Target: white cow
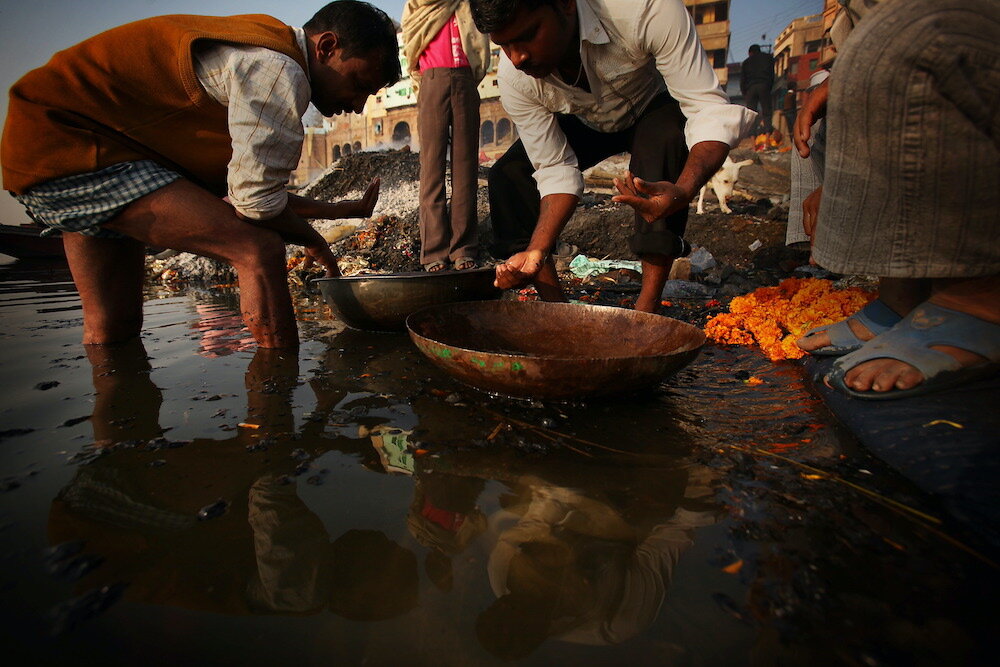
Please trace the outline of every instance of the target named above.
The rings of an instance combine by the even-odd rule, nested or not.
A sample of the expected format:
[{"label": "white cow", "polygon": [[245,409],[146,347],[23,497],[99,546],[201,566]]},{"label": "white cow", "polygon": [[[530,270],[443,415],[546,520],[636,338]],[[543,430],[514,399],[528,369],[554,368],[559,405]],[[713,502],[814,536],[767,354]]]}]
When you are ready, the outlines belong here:
[{"label": "white cow", "polygon": [[753,160],[749,159],[734,163],[728,155],[722,166],[701,189],[697,206],[697,214],[704,214],[703,201],[707,190],[710,186],[718,198],[722,212],[728,214],[733,212],[727,204],[727,198],[731,196],[741,168],[753,164]]}]

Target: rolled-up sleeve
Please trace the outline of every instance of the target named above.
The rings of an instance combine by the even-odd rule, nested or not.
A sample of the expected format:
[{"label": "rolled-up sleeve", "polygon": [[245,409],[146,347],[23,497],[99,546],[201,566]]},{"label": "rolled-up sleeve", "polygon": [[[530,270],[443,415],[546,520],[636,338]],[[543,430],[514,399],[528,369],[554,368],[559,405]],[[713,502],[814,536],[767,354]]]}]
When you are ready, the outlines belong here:
[{"label": "rolled-up sleeve", "polygon": [[[584,188],[583,176],[579,169],[577,157],[558,123],[556,115],[547,109],[537,97],[521,90],[509,82],[512,77],[501,71],[498,78],[502,105],[515,124],[528,156],[535,171],[533,175],[541,197],[553,194],[571,194],[581,198]],[[502,54],[500,68],[514,68],[506,57]]]},{"label": "rolled-up sleeve", "polygon": [[686,118],[685,139],[689,148],[702,141],[720,141],[734,148],[748,132],[758,116],[755,112],[740,105],[731,104],[702,48],[693,19],[680,1],[643,3],[645,15],[636,22],[638,33],[635,39],[643,50],[654,55],[656,66],[674,99],[678,102]]},{"label": "rolled-up sleeve", "polygon": [[268,51],[261,58],[259,50],[254,57],[233,58],[229,61],[235,66],[230,77],[228,120],[232,141],[233,155],[228,167],[228,195],[233,206],[248,218],[258,220],[273,218],[284,210],[288,201],[287,185],[291,172],[296,168],[301,152],[304,135],[301,119],[309,103],[310,89],[305,72],[294,60],[280,53]]}]

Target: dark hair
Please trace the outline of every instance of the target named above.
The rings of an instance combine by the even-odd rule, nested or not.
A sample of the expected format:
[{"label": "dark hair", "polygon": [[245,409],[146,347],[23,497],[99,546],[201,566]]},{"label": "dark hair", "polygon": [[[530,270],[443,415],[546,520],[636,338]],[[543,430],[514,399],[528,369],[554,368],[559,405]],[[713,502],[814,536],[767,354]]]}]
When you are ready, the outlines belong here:
[{"label": "dark hair", "polygon": [[345,58],[377,56],[382,78],[386,85],[392,85],[400,79],[402,74],[398,54],[395,23],[384,11],[368,3],[357,0],[336,0],[321,8],[303,27],[307,34],[312,35],[329,31],[337,34]]},{"label": "dark hair", "polygon": [[555,6],[557,0],[470,0],[471,12],[477,29],[482,33],[489,33],[497,31],[506,26],[520,7],[532,10],[545,5]]},{"label": "dark hair", "polygon": [[761,48],[758,44],[754,44],[749,47],[749,52],[751,53],[760,52]]}]

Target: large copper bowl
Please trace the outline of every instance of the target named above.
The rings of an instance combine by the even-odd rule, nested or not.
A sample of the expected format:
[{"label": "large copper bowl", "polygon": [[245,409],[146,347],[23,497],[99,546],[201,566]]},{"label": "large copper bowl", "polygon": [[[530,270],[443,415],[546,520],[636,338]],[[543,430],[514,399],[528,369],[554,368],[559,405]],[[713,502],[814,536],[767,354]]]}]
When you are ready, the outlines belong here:
[{"label": "large copper bowl", "polygon": [[473,301],[499,298],[501,291],[493,285],[495,274],[493,267],[461,271],[420,272],[365,275],[319,279],[315,281],[328,304],[339,319],[352,328],[370,331],[404,331],[406,317],[416,311],[429,306],[460,301]]},{"label": "large copper bowl", "polygon": [[657,383],[694,360],[706,338],[698,327],[670,318],[612,307],[555,303],[505,302],[458,303],[426,308],[411,315],[406,322],[412,340],[429,359],[458,380],[484,391],[516,397],[560,399],[611,394],[639,389]]}]

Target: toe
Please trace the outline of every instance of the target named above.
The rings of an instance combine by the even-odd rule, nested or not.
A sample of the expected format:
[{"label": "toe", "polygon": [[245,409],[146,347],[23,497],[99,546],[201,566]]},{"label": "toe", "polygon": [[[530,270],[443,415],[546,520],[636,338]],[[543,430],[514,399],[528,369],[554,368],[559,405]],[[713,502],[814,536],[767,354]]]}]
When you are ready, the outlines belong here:
[{"label": "toe", "polygon": [[824,330],[801,337],[795,342],[799,347],[805,351],[809,352],[830,345],[831,343],[829,336]]}]

